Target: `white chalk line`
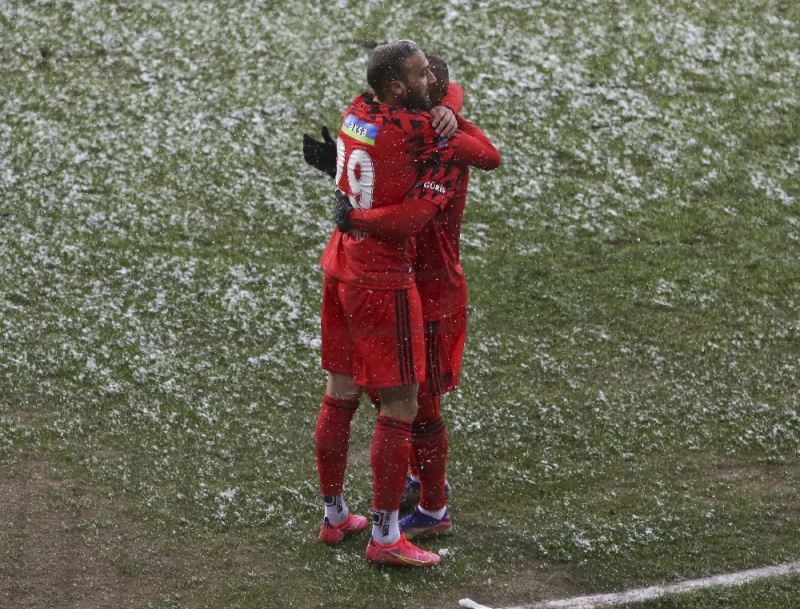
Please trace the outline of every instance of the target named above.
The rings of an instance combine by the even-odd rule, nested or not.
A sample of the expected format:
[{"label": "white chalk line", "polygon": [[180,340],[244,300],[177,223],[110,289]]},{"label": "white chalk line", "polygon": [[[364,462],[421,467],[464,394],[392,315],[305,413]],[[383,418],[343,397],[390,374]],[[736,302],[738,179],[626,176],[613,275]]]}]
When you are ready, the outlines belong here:
[{"label": "white chalk line", "polygon": [[[651,587],[631,590],[624,592],[575,597],[570,599],[555,600],[498,609],[599,609],[629,603],[642,602],[656,599],[669,594],[679,594],[708,588],[740,586],[758,580],[777,577],[784,577],[800,573],[800,561],[748,570],[739,572]],[[465,609],[492,609],[466,598],[459,601],[459,605]]]}]

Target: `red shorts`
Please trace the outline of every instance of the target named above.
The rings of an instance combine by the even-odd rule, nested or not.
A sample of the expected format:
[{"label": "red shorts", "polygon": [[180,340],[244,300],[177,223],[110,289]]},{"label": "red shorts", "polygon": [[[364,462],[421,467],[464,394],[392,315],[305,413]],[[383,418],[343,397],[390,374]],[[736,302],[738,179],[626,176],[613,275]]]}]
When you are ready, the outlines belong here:
[{"label": "red shorts", "polygon": [[441,395],[455,389],[460,381],[461,364],[465,345],[467,328],[467,308],[465,307],[453,313],[445,316],[437,320],[425,322],[426,369],[427,373],[426,383],[420,385],[420,392],[426,392],[434,396]]},{"label": "red shorts", "polygon": [[366,388],[378,389],[422,383],[425,379],[425,342],[420,298],[415,286],[399,289],[375,290],[351,286],[326,275],[323,284],[321,336],[322,369],[352,376],[354,384]]}]

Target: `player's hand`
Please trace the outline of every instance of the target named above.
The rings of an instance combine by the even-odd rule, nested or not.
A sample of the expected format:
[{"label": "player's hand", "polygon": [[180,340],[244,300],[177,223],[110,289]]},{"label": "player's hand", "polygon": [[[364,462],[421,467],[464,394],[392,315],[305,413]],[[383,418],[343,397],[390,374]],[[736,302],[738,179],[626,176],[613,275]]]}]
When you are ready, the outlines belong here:
[{"label": "player's hand", "polygon": [[432,126],[439,135],[443,137],[449,137],[457,130],[458,126],[456,116],[452,109],[445,106],[440,105],[435,107],[430,111],[433,116]]},{"label": "player's hand", "polygon": [[303,152],[305,161],[310,165],[326,173],[333,179],[336,174],[336,143],[331,137],[330,133],[327,127],[323,126],[321,130],[323,141],[316,140],[307,134],[303,134]]},{"label": "player's hand", "polygon": [[351,228],[349,221],[349,216],[353,209],[348,196],[338,189],[336,189],[335,194],[336,198],[336,202],[334,210],[334,221],[339,229],[343,232],[349,232]]}]

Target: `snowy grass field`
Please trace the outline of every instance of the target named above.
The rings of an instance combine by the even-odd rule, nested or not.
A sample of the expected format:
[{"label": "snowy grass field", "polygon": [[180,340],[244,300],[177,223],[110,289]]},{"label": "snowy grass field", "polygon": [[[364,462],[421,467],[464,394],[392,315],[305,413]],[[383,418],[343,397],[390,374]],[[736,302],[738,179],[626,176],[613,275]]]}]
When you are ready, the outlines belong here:
[{"label": "snowy grass field", "polygon": [[[800,559],[800,7],[790,0],[548,1],[198,1],[3,0],[0,4],[0,606],[12,608],[451,608],[466,596],[493,607],[661,584]],[[467,93],[465,115],[484,127],[504,154],[504,167],[491,174],[473,173],[462,246],[471,289],[470,328],[462,387],[444,400],[451,438],[453,536],[422,544],[445,555],[442,567],[424,572],[377,569],[362,560],[366,536],[330,550],[316,540],[321,514],[313,455],[313,427],[325,380],[318,363],[319,255],[332,229],[330,181],[302,162],[301,133],[335,125],[346,102],[364,88],[369,43],[407,37],[444,54]],[[635,606],[656,608],[797,608],[800,580],[795,577]],[[369,444],[374,416],[366,402],[356,419],[348,481],[350,507],[365,514],[370,504]]]}]

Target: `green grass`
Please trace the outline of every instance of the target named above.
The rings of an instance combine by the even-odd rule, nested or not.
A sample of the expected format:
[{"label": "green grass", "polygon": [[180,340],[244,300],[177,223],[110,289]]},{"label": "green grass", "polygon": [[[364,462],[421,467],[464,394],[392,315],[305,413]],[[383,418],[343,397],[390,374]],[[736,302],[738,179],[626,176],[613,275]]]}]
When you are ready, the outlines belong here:
[{"label": "green grass", "polygon": [[[335,9],[308,2],[75,2],[8,2],[0,8],[0,479],[7,507],[0,518],[0,589],[13,607],[130,606],[158,608],[373,607],[452,607],[465,595],[495,607],[642,586],[796,560],[800,557],[800,316],[800,188],[800,98],[797,90],[800,11],[790,2],[540,2],[339,3]],[[462,387],[444,400],[451,436],[454,536],[425,545],[446,551],[443,567],[422,573],[375,569],[362,560],[365,538],[330,549],[315,540],[321,512],[313,455],[313,427],[325,379],[318,365],[319,255],[330,233],[330,182],[302,162],[301,136],[335,124],[344,105],[365,86],[366,43],[406,37],[443,52],[467,93],[465,114],[487,130],[504,155],[504,167],[490,174],[473,173],[462,246],[470,287],[470,331]],[[790,607],[799,587],[794,578],[667,599],[646,607]],[[365,403],[354,424],[347,501],[362,513],[370,508],[369,447],[373,415]]]}]

